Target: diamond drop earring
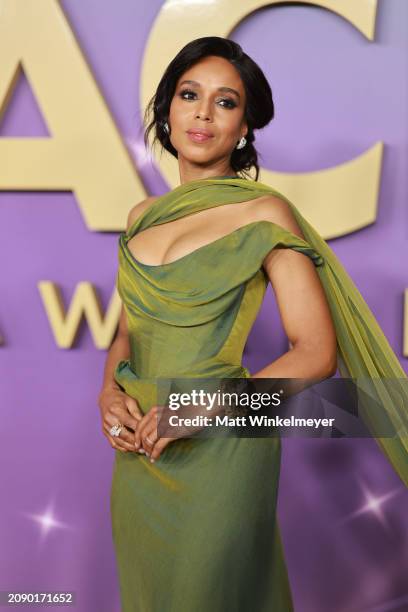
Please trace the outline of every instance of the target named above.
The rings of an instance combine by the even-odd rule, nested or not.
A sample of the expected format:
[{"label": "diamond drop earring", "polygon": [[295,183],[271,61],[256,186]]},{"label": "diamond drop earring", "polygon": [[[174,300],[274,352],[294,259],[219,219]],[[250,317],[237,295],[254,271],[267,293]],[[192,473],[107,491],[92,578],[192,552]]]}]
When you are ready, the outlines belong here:
[{"label": "diamond drop earring", "polygon": [[169,127],[167,122],[166,121],[163,127],[166,133],[168,134],[169,132]]},{"label": "diamond drop earring", "polygon": [[242,137],[239,142],[237,146],[236,145],[236,149],[241,149],[245,147],[246,143],[247,142],[245,137]]}]

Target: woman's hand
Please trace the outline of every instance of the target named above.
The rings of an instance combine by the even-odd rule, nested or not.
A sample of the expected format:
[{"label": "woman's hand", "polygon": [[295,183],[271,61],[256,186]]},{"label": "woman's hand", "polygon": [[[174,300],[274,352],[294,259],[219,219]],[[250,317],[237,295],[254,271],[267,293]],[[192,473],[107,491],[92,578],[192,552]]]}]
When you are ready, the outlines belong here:
[{"label": "woman's hand", "polygon": [[[107,438],[112,447],[122,452],[135,451],[134,436],[134,432],[137,428],[138,423],[142,420],[143,414],[136,399],[128,395],[119,389],[110,389],[100,392],[98,404],[101,412],[103,433]],[[112,426],[119,422],[124,425],[119,436],[112,436],[109,432]],[[131,432],[125,428],[128,427],[134,431]]]},{"label": "woman's hand", "polygon": [[175,438],[170,438],[158,437],[157,424],[158,426],[158,414],[164,408],[160,406],[153,406],[142,418],[138,423],[135,433],[135,450],[139,452],[145,452],[153,463],[160,455],[161,451]]},{"label": "woman's hand", "polygon": [[[158,432],[158,425],[159,419],[167,408],[163,406],[153,406],[142,418],[138,423],[135,433],[135,449],[139,452],[145,452],[152,463],[158,458],[165,447],[171,442],[179,438],[190,437],[204,429],[204,425],[190,426],[179,426],[167,429],[175,433],[170,437],[159,437]],[[183,406],[179,414],[187,418],[193,416],[198,413],[197,406]]]}]

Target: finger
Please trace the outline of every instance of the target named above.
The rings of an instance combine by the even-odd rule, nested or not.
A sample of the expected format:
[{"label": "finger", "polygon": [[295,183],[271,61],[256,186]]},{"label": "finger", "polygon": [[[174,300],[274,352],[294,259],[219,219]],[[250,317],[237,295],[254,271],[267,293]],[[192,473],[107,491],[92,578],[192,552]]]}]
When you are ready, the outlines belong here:
[{"label": "finger", "polygon": [[150,426],[150,424],[155,417],[156,407],[152,407],[144,416],[138,424],[135,433],[135,439],[134,441],[136,449],[140,447],[142,443],[142,438],[145,434],[145,430],[146,432]]},{"label": "finger", "polygon": [[123,402],[116,402],[112,404],[106,414],[119,421],[134,431],[139,421],[139,420],[130,414],[126,404],[123,400]]},{"label": "finger", "polygon": [[154,420],[154,413],[150,410],[144,417],[138,428],[137,428],[135,432],[135,436],[134,445],[136,450],[140,453],[146,453],[148,457],[151,449],[151,445],[155,443],[154,433],[155,429]]},{"label": "finger", "polygon": [[155,444],[161,436],[159,435],[158,430],[158,424],[161,417],[162,412],[164,407],[159,405],[153,407],[153,409],[148,413],[151,414],[151,420],[146,422],[142,431],[141,438],[141,442],[146,452],[147,456],[149,456]]},{"label": "finger", "polygon": [[114,450],[118,450],[121,452],[128,452],[127,450],[117,444],[115,440],[114,440],[108,436],[107,437],[111,445]]},{"label": "finger", "polygon": [[133,417],[139,422],[144,415],[140,408],[138,401],[134,398],[126,394],[125,398],[125,402],[128,410]]},{"label": "finger", "polygon": [[150,422],[151,418],[150,412],[147,412],[138,423],[136,429],[135,428],[134,440],[135,446],[138,447],[141,445],[141,436],[143,435],[143,431],[147,424]]},{"label": "finger", "polygon": [[123,443],[123,442],[117,439],[116,437],[114,438],[108,434],[106,436],[110,444],[113,449],[118,450],[122,452],[129,452],[130,449],[126,448]]},{"label": "finger", "polygon": [[131,451],[135,451],[134,442],[134,435],[129,432],[124,428],[120,431],[119,436],[114,436],[110,433],[111,427],[109,424],[104,424],[103,429],[103,433],[109,437],[113,441],[121,448],[124,448]]},{"label": "finger", "polygon": [[141,439],[143,447],[146,452],[146,454],[150,454],[153,447],[158,439],[158,436],[156,419],[151,419],[150,423],[146,427],[143,432]]},{"label": "finger", "polygon": [[[120,422],[123,426],[125,424],[119,420],[120,417],[113,416],[107,413],[104,420],[103,425],[104,431],[113,437],[111,433],[111,428]],[[120,432],[120,436],[121,440],[134,447],[134,432],[126,429],[126,427],[122,427]]]},{"label": "finger", "polygon": [[130,452],[134,452],[135,450],[134,446],[133,444],[126,441],[117,436],[112,436],[108,433],[104,432],[110,443],[113,448],[117,448],[121,450],[125,450]]},{"label": "finger", "polygon": [[153,462],[159,458],[163,450],[170,442],[174,440],[173,438],[159,438],[157,442],[155,444],[150,454],[150,461]]}]

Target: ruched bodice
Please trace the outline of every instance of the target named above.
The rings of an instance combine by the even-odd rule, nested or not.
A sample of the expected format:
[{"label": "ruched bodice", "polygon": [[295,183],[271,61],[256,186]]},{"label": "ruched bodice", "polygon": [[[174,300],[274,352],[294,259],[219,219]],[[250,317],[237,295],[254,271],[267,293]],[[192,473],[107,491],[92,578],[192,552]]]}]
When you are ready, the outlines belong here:
[{"label": "ruched bodice", "polygon": [[[268,281],[261,263],[268,252],[275,247],[289,247],[302,252],[313,260],[317,266],[323,264],[323,259],[307,242],[276,224],[262,220],[249,223],[172,262],[160,265],[147,265],[137,260],[128,249],[128,242],[135,234],[155,225],[170,222],[176,219],[205,209],[230,203],[231,197],[235,197],[237,202],[251,200],[266,193],[235,187],[236,179],[223,179],[211,180],[214,194],[210,202],[203,198],[200,189],[184,189],[176,203],[164,195],[160,198],[138,218],[127,233],[122,233],[119,239],[119,265],[117,288],[127,312],[131,350],[130,360],[119,364],[116,374],[116,382],[129,384],[132,377],[211,376],[244,376],[250,374],[241,364],[243,349],[262,302]],[[230,188],[227,193],[216,188],[219,184]]]}]

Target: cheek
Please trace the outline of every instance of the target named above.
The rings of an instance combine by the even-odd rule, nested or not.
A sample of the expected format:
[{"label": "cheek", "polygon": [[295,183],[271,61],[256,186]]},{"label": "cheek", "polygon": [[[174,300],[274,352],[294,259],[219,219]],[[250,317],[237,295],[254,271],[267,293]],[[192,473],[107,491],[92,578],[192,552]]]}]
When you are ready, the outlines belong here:
[{"label": "cheek", "polygon": [[223,115],[219,114],[217,122],[224,136],[228,138],[234,138],[237,133],[239,133],[240,127],[240,120],[238,116],[235,112],[231,111],[225,111],[221,114]]},{"label": "cheek", "polygon": [[170,106],[169,113],[169,118],[172,124],[177,120],[178,113],[176,111],[176,106],[177,106],[173,101]]},{"label": "cheek", "polygon": [[234,144],[237,139],[237,133],[239,133],[239,127],[234,119],[233,121],[228,121],[224,122],[224,124],[220,126],[219,133],[219,141],[225,144],[225,145],[229,145]]},{"label": "cheek", "polygon": [[173,125],[181,123],[186,113],[186,109],[182,107],[180,99],[174,98],[170,105],[169,113],[169,117]]}]

